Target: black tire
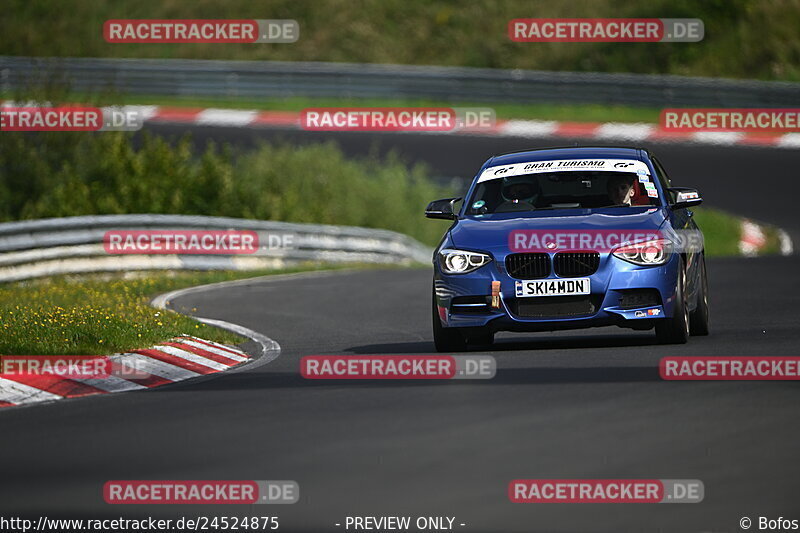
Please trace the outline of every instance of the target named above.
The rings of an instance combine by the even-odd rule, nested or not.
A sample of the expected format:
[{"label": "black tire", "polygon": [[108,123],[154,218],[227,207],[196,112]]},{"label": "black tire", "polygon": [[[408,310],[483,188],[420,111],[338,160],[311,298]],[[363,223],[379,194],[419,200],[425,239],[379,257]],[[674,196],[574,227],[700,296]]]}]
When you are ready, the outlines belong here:
[{"label": "black tire", "polygon": [[686,297],[686,270],[683,258],[680,258],[678,280],[676,291],[675,311],[672,318],[657,320],[655,328],[658,341],[663,344],[683,344],[687,342],[689,337],[689,312],[688,301]]},{"label": "black tire", "polygon": [[438,311],[434,293],[432,304],[432,320],[434,341],[435,347],[437,352],[457,352],[466,351],[467,347],[466,339],[459,328],[446,328],[442,326]]},{"label": "black tire", "polygon": [[700,291],[697,296],[697,305],[695,309],[690,315],[690,335],[695,336],[708,336],[710,331],[709,320],[708,287],[704,254],[701,258],[700,269],[701,269],[700,278]]},{"label": "black tire", "polygon": [[490,331],[484,331],[478,334],[467,334],[467,342],[468,346],[479,346],[483,347],[492,345],[494,341],[494,333]]}]

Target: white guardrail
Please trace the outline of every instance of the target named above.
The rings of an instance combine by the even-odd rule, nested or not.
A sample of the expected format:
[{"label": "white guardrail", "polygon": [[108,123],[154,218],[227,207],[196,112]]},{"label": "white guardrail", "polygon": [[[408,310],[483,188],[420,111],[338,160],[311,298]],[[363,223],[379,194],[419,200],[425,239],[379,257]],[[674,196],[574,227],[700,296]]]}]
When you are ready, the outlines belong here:
[{"label": "white guardrail", "polygon": [[[393,264],[428,263],[433,250],[406,235],[391,231],[356,227],[277,222],[200,216],[141,214],[68,217],[4,223],[0,224],[0,283],[61,274],[145,270],[251,270],[280,267],[307,261],[336,263],[355,262]],[[247,230],[256,232],[259,237],[259,248],[255,253],[244,255],[177,255],[171,254],[139,255],[116,255],[106,252],[103,239],[108,231],[131,231],[135,230]]]},{"label": "white guardrail", "polygon": [[229,98],[283,98],[287,97],[424,99],[471,102],[574,102],[664,107],[796,107],[800,83],[773,82],[664,75],[519,70],[455,67],[308,62],[194,60],[177,59],[49,58],[0,56],[0,91],[11,92],[42,84],[61,84],[78,93],[111,90],[131,94],[222,97]]}]

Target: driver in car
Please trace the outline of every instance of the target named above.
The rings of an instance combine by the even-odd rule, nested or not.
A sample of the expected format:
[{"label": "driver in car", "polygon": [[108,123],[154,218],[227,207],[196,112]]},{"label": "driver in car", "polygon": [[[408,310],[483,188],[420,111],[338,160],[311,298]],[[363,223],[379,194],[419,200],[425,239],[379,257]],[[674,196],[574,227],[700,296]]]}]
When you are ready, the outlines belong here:
[{"label": "driver in car", "polygon": [[536,202],[541,192],[537,178],[532,175],[524,175],[514,177],[504,178],[501,190],[501,194],[504,201],[498,206],[497,211],[519,211],[535,209]]},{"label": "driver in car", "polygon": [[616,175],[608,179],[607,184],[607,192],[612,204],[615,205],[631,205],[634,192],[634,182],[635,178],[631,176],[621,175]]}]

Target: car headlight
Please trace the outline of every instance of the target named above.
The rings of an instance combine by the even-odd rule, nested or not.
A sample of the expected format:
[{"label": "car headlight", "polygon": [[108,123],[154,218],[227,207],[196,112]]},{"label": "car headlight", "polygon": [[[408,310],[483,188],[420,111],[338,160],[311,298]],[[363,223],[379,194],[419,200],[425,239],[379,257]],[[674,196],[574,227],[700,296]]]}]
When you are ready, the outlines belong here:
[{"label": "car headlight", "polygon": [[637,242],[617,248],[612,252],[614,256],[621,259],[640,266],[652,266],[664,264],[669,260],[673,247],[673,243],[667,239],[653,239],[644,241]]},{"label": "car headlight", "polygon": [[444,249],[439,251],[439,262],[443,271],[448,274],[461,274],[473,271],[491,261],[491,257],[487,254],[453,249]]}]

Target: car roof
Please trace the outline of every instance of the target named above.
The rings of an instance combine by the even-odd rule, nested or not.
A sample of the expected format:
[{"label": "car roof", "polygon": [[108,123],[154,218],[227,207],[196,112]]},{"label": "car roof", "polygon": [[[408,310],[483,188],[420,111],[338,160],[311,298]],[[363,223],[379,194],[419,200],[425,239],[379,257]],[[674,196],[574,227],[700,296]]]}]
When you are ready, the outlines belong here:
[{"label": "car roof", "polygon": [[495,156],[486,162],[485,166],[492,166],[544,160],[561,159],[608,158],[636,159],[640,160],[647,155],[646,151],[639,148],[627,147],[568,147],[537,149],[508,153]]}]

